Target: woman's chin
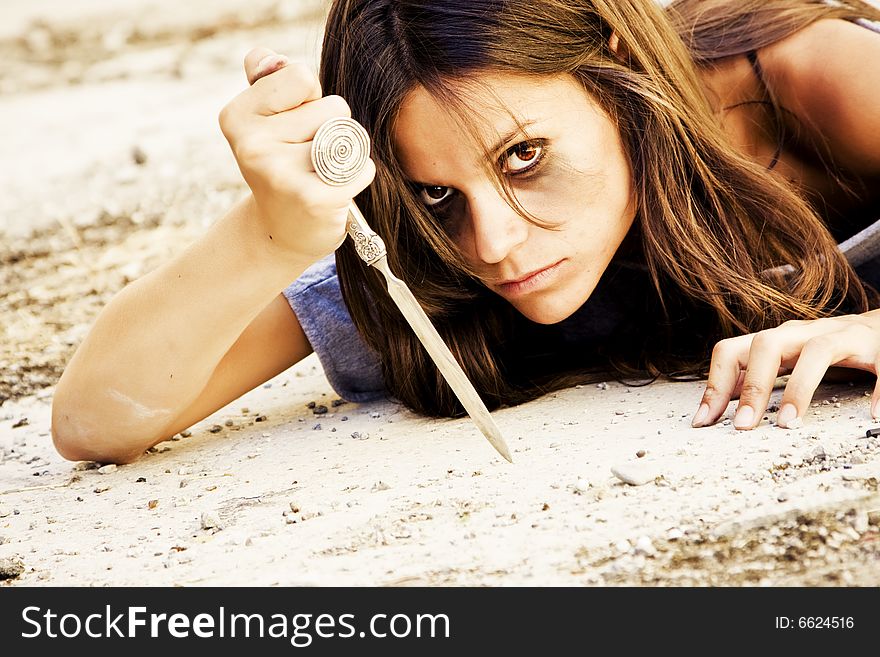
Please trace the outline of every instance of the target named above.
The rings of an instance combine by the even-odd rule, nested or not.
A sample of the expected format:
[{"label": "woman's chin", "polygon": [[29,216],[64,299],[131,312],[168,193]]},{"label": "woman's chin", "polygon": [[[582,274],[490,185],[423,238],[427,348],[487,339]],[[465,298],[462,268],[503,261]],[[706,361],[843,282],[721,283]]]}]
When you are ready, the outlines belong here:
[{"label": "woman's chin", "polygon": [[580,305],[569,304],[565,304],[548,300],[540,299],[530,300],[522,299],[509,302],[525,317],[536,324],[550,325],[558,323],[568,318],[577,311]]}]

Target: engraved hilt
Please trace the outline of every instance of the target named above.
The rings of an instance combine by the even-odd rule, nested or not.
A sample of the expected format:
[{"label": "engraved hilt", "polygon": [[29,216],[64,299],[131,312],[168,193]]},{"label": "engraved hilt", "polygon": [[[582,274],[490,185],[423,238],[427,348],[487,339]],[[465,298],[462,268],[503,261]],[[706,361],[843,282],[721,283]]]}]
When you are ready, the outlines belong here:
[{"label": "engraved hilt", "polygon": [[356,204],[352,202],[349,207],[349,213],[346,227],[346,231],[353,241],[357,252],[361,259],[368,265],[372,265],[386,255],[386,247],[381,237],[371,229]]},{"label": "engraved hilt", "polygon": [[[331,119],[320,126],[312,140],[311,157],[317,176],[326,184],[334,186],[346,185],[354,181],[364,168],[369,157],[370,149],[370,141],[368,133],[356,120],[345,117]],[[384,242],[369,226],[353,201],[349,208],[346,230],[354,242],[357,253],[368,265],[372,265],[386,255],[386,248]]]}]

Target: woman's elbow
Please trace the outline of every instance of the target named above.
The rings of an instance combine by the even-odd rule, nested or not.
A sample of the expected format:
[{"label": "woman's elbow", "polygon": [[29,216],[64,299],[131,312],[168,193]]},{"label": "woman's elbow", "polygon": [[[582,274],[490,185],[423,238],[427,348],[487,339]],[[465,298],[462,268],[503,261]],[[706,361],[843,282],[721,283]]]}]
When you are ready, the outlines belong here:
[{"label": "woman's elbow", "polygon": [[139,448],[133,448],[131,441],[126,442],[109,437],[108,433],[94,429],[91,423],[85,422],[83,418],[78,417],[74,410],[65,408],[55,403],[53,407],[51,427],[51,434],[54,447],[63,458],[72,461],[91,461],[122,464],[134,461],[144,451]]}]

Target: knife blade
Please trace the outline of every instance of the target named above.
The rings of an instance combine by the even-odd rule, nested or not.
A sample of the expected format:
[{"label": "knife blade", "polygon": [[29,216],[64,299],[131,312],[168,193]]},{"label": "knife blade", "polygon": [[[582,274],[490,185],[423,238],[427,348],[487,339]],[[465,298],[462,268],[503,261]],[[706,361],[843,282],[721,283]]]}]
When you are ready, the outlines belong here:
[{"label": "knife blade", "polygon": [[346,229],[349,237],[353,240],[357,253],[366,264],[374,267],[382,273],[386,281],[388,293],[474,423],[502,457],[512,463],[511,454],[497,425],[467,376],[406,284],[392,273],[388,265],[386,247],[381,237],[371,229],[356,204],[352,202],[349,207],[349,215]]}]

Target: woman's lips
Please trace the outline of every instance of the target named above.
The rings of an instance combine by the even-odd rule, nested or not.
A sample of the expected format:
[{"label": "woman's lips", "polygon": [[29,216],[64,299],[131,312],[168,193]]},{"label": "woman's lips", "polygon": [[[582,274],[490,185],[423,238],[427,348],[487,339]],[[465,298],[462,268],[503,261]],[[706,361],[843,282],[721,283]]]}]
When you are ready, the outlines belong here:
[{"label": "woman's lips", "polygon": [[502,295],[507,297],[520,295],[537,290],[549,284],[556,275],[564,261],[564,259],[549,266],[534,272],[522,278],[497,284],[498,289]]}]

